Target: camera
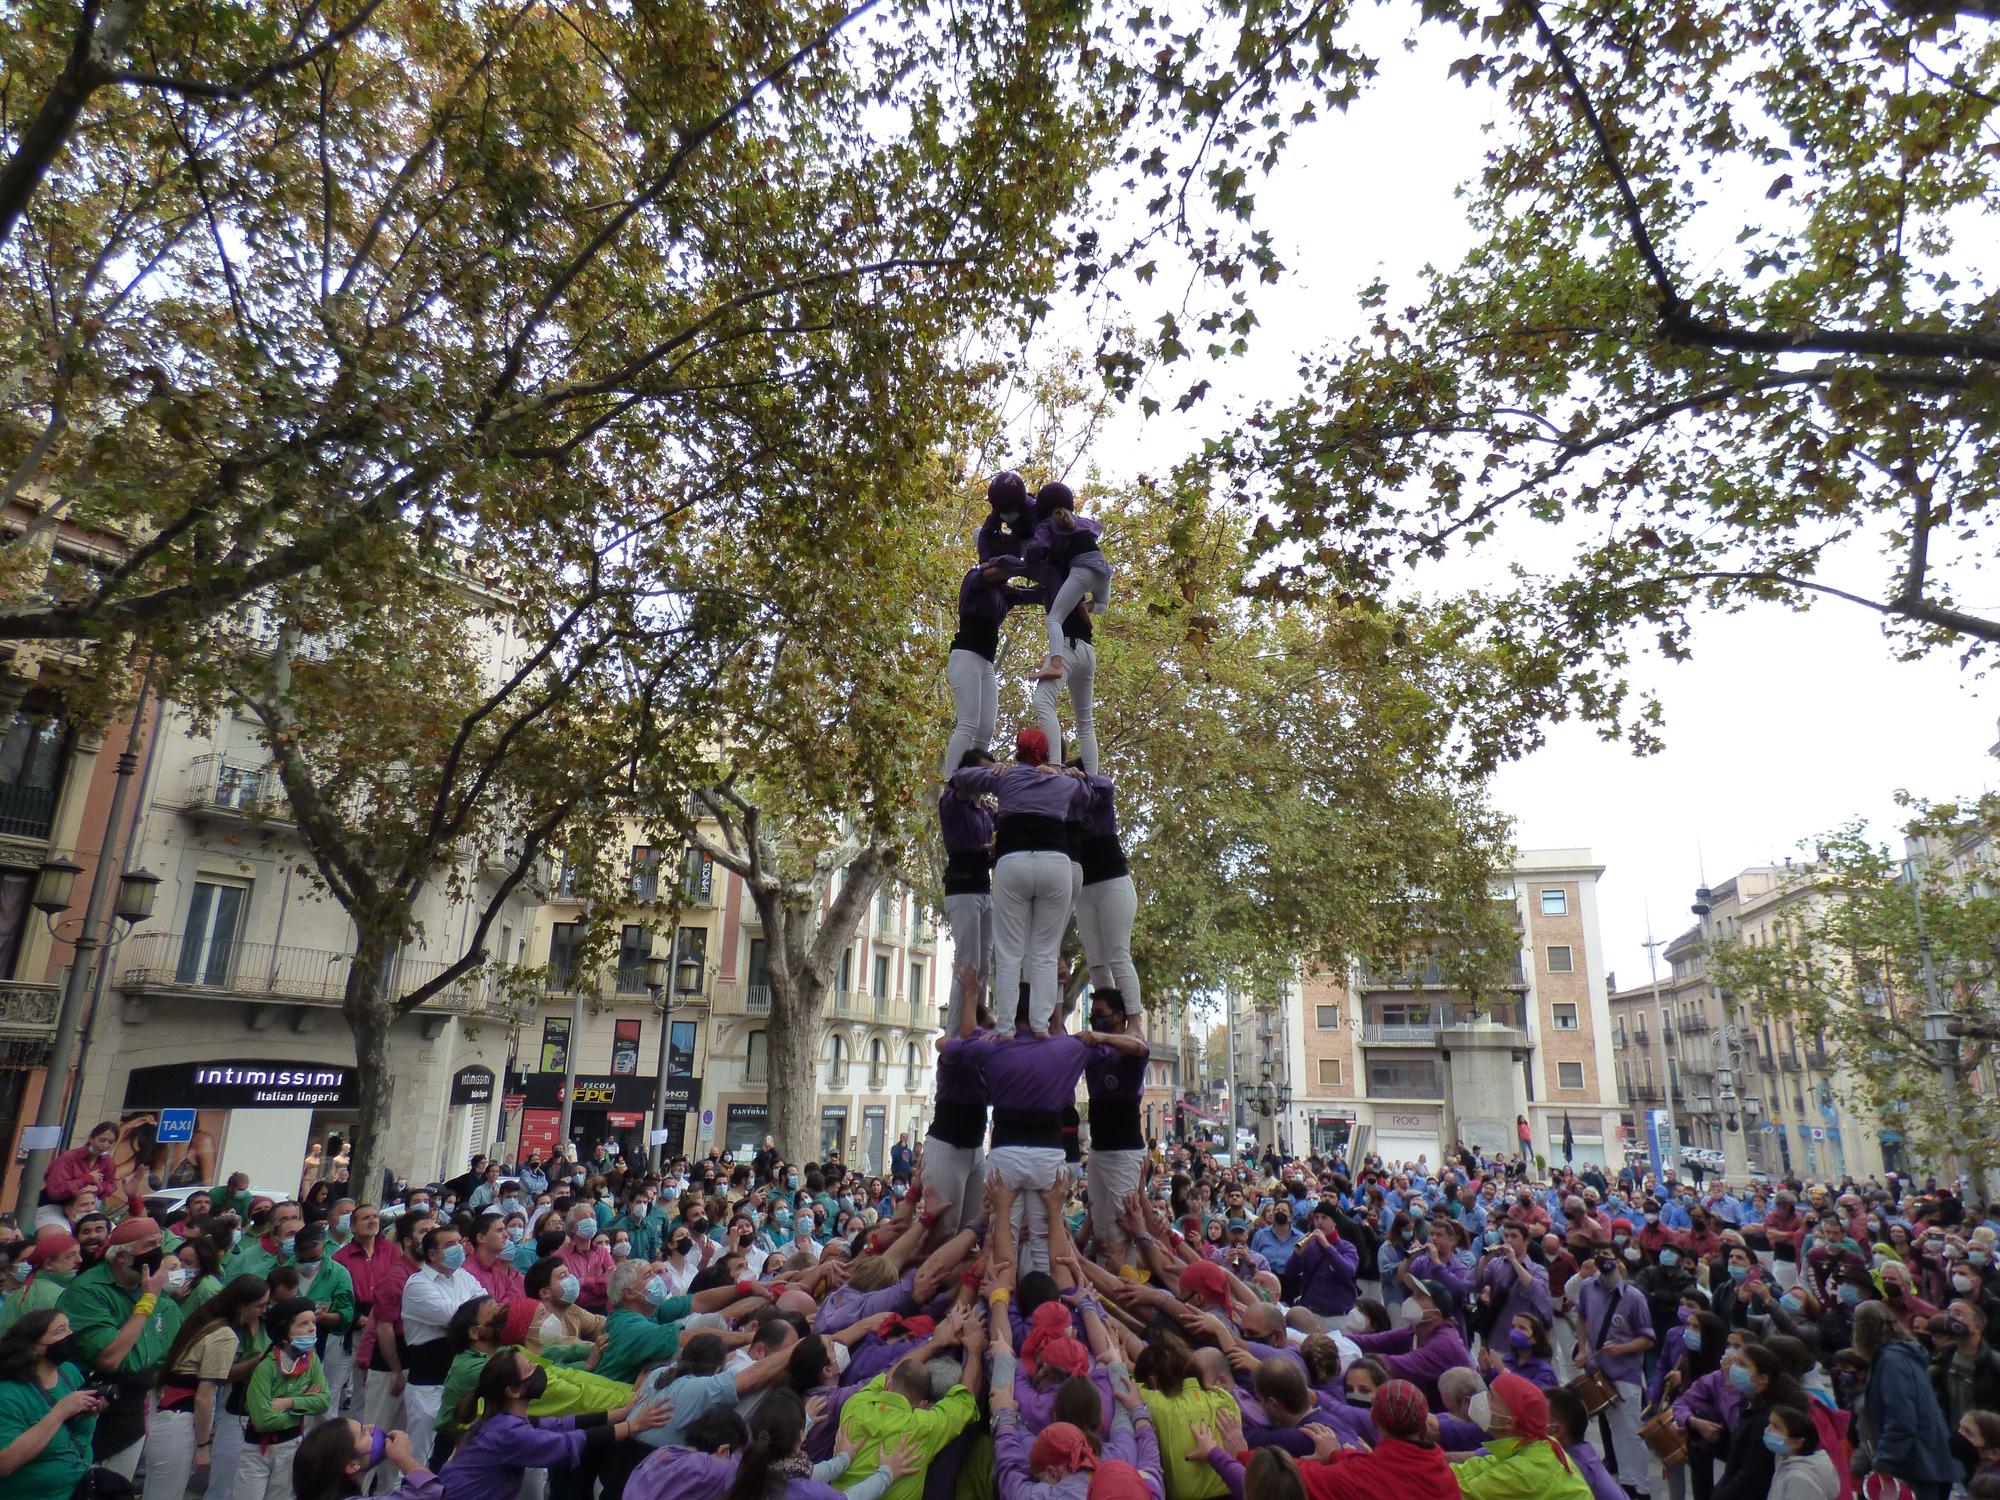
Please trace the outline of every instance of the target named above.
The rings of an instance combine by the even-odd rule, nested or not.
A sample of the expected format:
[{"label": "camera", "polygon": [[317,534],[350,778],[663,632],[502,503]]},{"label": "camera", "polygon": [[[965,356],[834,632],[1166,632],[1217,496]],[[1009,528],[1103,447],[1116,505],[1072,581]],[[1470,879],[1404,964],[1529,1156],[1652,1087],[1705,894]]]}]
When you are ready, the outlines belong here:
[{"label": "camera", "polygon": [[119,1388],[115,1381],[99,1379],[89,1381],[82,1387],[108,1405],[115,1402],[119,1393]]}]

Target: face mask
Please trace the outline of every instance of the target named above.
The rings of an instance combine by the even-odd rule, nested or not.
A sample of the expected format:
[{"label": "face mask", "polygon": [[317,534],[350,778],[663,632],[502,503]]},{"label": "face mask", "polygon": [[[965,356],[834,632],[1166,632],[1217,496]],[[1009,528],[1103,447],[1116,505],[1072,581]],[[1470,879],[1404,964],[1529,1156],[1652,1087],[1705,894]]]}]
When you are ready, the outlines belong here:
[{"label": "face mask", "polygon": [[565,1304],[573,1303],[580,1293],[580,1281],[572,1274],[565,1274],[557,1282],[558,1299]]},{"label": "face mask", "polygon": [[1838,1288],[1839,1299],[1842,1304],[1850,1307],[1856,1305],[1861,1299],[1859,1288],[1851,1284],[1843,1283]]},{"label": "face mask", "polygon": [[1782,1456],[1790,1454],[1789,1441],[1784,1433],[1767,1427],[1762,1434],[1764,1447],[1773,1454]]},{"label": "face mask", "polygon": [[1350,1392],[1347,1398],[1347,1404],[1351,1407],[1366,1410],[1372,1407],[1373,1394],[1362,1394]]},{"label": "face mask", "polygon": [[1518,1328],[1514,1328],[1509,1331],[1508,1338],[1511,1348],[1518,1352],[1525,1352],[1532,1348],[1533,1344],[1532,1336],[1527,1332]]},{"label": "face mask", "polygon": [[1702,1345],[1702,1336],[1699,1328],[1691,1325],[1681,1327],[1681,1339],[1684,1346],[1691,1351],[1698,1351]]},{"label": "face mask", "polygon": [[1367,1315],[1358,1308],[1347,1313],[1342,1320],[1341,1327],[1343,1331],[1351,1334],[1369,1332],[1371,1327]]},{"label": "face mask", "polygon": [[629,1258],[631,1251],[631,1245],[627,1242],[619,1242],[612,1245],[611,1252],[614,1259],[621,1260]]},{"label": "face mask", "polygon": [[1947,1336],[1954,1339],[1964,1338],[1970,1332],[1970,1325],[1956,1315],[1947,1315],[1944,1320],[1942,1326]]},{"label": "face mask", "polygon": [[1637,1247],[1627,1247],[1623,1253],[1624,1257],[1628,1262],[1637,1263],[1641,1257],[1641,1253]]},{"label": "face mask", "polygon": [[351,1232],[352,1222],[352,1213],[343,1213],[336,1218],[334,1227],[337,1233],[346,1234]]},{"label": "face mask", "polygon": [[1650,1226],[1658,1225],[1660,1218],[1658,1213],[1648,1212],[1645,1216],[1645,1221]]},{"label": "face mask", "polygon": [[378,1427],[372,1430],[369,1457],[366,1468],[371,1469],[376,1465],[384,1461],[388,1431],[386,1427]]},{"label": "face mask", "polygon": [[74,1363],[78,1353],[78,1342],[76,1334],[72,1333],[63,1338],[45,1346],[43,1350],[44,1357],[54,1364]]},{"label": "face mask", "polygon": [[166,1284],[167,1291],[171,1294],[177,1294],[187,1287],[190,1280],[191,1274],[186,1268],[178,1265],[169,1269]]},{"label": "face mask", "polygon": [[1974,1278],[1963,1273],[1952,1275],[1951,1284],[1954,1290],[1962,1294],[1970,1293],[1974,1287]]},{"label": "face mask", "polygon": [[1608,1278],[1614,1277],[1620,1266],[1616,1260],[1601,1260],[1594,1263],[1600,1276]]},{"label": "face mask", "polygon": [[132,1267],[148,1275],[157,1271],[164,1261],[164,1253],[161,1248],[156,1247],[142,1255],[134,1256],[130,1263]]},{"label": "face mask", "polygon": [[1468,1402],[1468,1420],[1483,1430],[1487,1429],[1492,1417],[1489,1394],[1483,1390],[1473,1395]]},{"label": "face mask", "polygon": [[1894,1302],[1902,1300],[1905,1294],[1904,1288],[1899,1283],[1892,1281],[1884,1282],[1883,1295],[1887,1300]]},{"label": "face mask", "polygon": [[1787,1293],[1780,1298],[1780,1307],[1789,1314],[1798,1314],[1802,1309],[1803,1303],[1797,1296]]},{"label": "face mask", "polygon": [[302,1353],[311,1353],[316,1347],[317,1340],[315,1335],[307,1334],[293,1336],[290,1341],[290,1346],[294,1351]]},{"label": "face mask", "polygon": [[1732,1264],[1728,1268],[1728,1274],[1731,1280],[1739,1284],[1747,1280],[1749,1272],[1746,1266]]},{"label": "face mask", "polygon": [[1670,1269],[1676,1266],[1679,1260],[1679,1254],[1670,1248],[1663,1248],[1659,1255],[1659,1263],[1664,1268]]},{"label": "face mask", "polygon": [[596,1231],[594,1222],[590,1220],[585,1220],[572,1228],[570,1232],[572,1238],[587,1244],[595,1235]]},{"label": "face mask", "polygon": [[657,1307],[668,1300],[670,1293],[668,1285],[660,1275],[655,1274],[645,1283],[644,1294],[649,1302]]},{"label": "face mask", "polygon": [[1742,1364],[1731,1365],[1728,1371],[1728,1381],[1732,1388],[1739,1392],[1749,1392],[1751,1381],[1749,1368]]},{"label": "face mask", "polygon": [[786,1182],[787,1187],[791,1189],[796,1189],[800,1183],[796,1173],[787,1175]]},{"label": "face mask", "polygon": [[523,1241],[527,1235],[525,1225],[519,1224],[512,1224],[507,1227],[508,1238],[512,1241],[517,1243]]},{"label": "face mask", "polygon": [[462,1244],[454,1244],[446,1249],[441,1256],[446,1273],[456,1273],[462,1266],[465,1259],[465,1251]]},{"label": "face mask", "polygon": [[1983,1267],[1991,1261],[1991,1253],[1985,1250],[1976,1248],[1969,1251],[1967,1258],[1972,1264]]},{"label": "face mask", "polygon": [[1395,1313],[1396,1320],[1406,1325],[1413,1325],[1423,1318],[1423,1310],[1412,1298],[1407,1298],[1398,1304]]},{"label": "face mask", "polygon": [[1629,1241],[1629,1236],[1622,1233],[1614,1235],[1614,1243],[1620,1246],[1624,1245]]},{"label": "face mask", "polygon": [[576,1172],[571,1175],[571,1181],[573,1185],[581,1186],[585,1180],[585,1174],[581,1172]]}]

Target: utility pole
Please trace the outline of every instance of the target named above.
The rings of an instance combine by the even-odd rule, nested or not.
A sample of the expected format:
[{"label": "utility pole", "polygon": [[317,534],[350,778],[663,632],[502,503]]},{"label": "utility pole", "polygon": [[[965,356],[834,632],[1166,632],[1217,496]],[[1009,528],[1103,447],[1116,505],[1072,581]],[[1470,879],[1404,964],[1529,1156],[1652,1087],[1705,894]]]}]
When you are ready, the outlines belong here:
[{"label": "utility pole", "polygon": [[1225,1132],[1225,1144],[1226,1160],[1233,1163],[1235,1157],[1238,1110],[1235,1058],[1235,992],[1233,984],[1225,988],[1225,1054],[1227,1113]]},{"label": "utility pole", "polygon": [[585,1020],[585,1003],[581,974],[572,974],[573,997],[570,1031],[565,1052],[565,1080],[560,1117],[558,1149],[573,1161],[582,1159],[574,1151],[571,1132],[577,1080],[577,1061]]},{"label": "utility pole", "polygon": [[1662,1173],[1671,1168],[1678,1178],[1681,1166],[1679,1133],[1675,1118],[1675,1094],[1671,1053],[1667,1045],[1668,1015],[1660,990],[1657,969],[1657,948],[1667,945],[1653,937],[1648,907],[1647,914],[1647,938],[1644,944],[1648,952],[1651,985],[1660,1031],[1663,1088],[1669,1124],[1669,1138],[1672,1160],[1662,1164]]},{"label": "utility pole", "polygon": [[1958,1038],[1952,1032],[1953,1014],[1940,995],[1922,909],[1919,872],[1914,858],[1905,863],[1919,943],[1922,980],[1925,988],[1926,1010],[1922,1018],[1923,1034],[1935,1051],[1943,1091],[1944,1115],[1961,1198],[1966,1196],[1969,1183],[1968,1163],[1960,1129],[1960,1082],[1957,1062]]}]

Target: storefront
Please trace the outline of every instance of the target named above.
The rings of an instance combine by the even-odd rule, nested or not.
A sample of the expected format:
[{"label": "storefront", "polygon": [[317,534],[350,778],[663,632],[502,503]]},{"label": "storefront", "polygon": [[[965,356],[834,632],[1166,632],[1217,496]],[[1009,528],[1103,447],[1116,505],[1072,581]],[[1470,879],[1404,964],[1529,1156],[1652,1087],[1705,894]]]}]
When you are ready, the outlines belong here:
[{"label": "storefront", "polygon": [[353,1066],[260,1058],[164,1064],[133,1069],[126,1078],[116,1162],[149,1161],[173,1185],[213,1184],[219,1180],[219,1164],[226,1160],[230,1172],[246,1172],[255,1188],[296,1194],[308,1154],[351,1137],[359,1091]]},{"label": "storefront", "polygon": [[[571,1112],[571,1139],[567,1154],[588,1157],[606,1142],[615,1145],[630,1159],[643,1159],[646,1151],[646,1128],[654,1104],[655,1080],[644,1076],[578,1074]],[[566,1075],[558,1072],[531,1072],[519,1076],[516,1092],[523,1096],[522,1151],[535,1150],[546,1156],[557,1149]]]},{"label": "storefront", "polygon": [[494,1143],[491,1126],[495,1114],[496,1076],[492,1069],[480,1064],[459,1068],[453,1076],[448,1097],[449,1111],[444,1130],[444,1143],[438,1168],[440,1180],[466,1170],[473,1156],[488,1154]]},{"label": "storefront", "polygon": [[660,1127],[667,1132],[663,1154],[668,1159],[690,1153],[688,1122],[691,1115],[698,1118],[702,1102],[703,1078],[673,1077],[666,1083],[661,1103],[662,1109]]},{"label": "storefront", "polygon": [[1311,1116],[1311,1144],[1314,1152],[1322,1155],[1345,1154],[1353,1135],[1355,1116],[1352,1111],[1324,1111]]},{"label": "storefront", "polygon": [[1415,1164],[1420,1158],[1428,1169],[1435,1171],[1442,1162],[1440,1135],[1440,1112],[1436,1109],[1379,1109],[1374,1116],[1375,1138],[1371,1151],[1392,1167],[1402,1163]]},{"label": "storefront", "polygon": [[724,1117],[724,1153],[730,1157],[748,1160],[761,1146],[764,1138],[769,1132],[769,1105],[760,1101],[747,1101],[727,1104]]},{"label": "storefront", "polygon": [[823,1163],[836,1154],[846,1159],[848,1108],[844,1105],[822,1106],[820,1136],[819,1161]]}]

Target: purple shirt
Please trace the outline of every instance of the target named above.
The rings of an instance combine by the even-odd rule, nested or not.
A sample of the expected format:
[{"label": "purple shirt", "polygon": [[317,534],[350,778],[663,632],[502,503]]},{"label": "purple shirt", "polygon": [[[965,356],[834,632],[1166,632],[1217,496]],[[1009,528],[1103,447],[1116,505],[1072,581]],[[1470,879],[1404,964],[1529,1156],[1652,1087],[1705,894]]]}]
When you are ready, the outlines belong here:
[{"label": "purple shirt", "polygon": [[[1051,1385],[1045,1390],[1037,1390],[1024,1366],[1017,1363],[1014,1392],[1022,1423],[1032,1433],[1047,1427],[1053,1418],[1053,1408],[1060,1382]],[[1109,1430],[1113,1413],[1119,1409],[1116,1405],[1108,1370],[1094,1364],[1088,1376],[1098,1389],[1105,1420],[1100,1425],[1100,1436]]]},{"label": "purple shirt", "polygon": [[982,798],[967,799],[948,787],[939,794],[938,811],[943,846],[947,855],[983,854],[992,840],[994,821],[991,809]]},{"label": "purple shirt", "polygon": [[[1640,1337],[1651,1338],[1654,1333],[1646,1297],[1635,1288],[1621,1282],[1616,1291],[1616,1306],[1601,1274],[1571,1285],[1575,1287],[1579,1326],[1586,1351],[1594,1352],[1608,1315],[1610,1320],[1602,1342],[1621,1343]],[[1604,1375],[1615,1383],[1639,1384],[1642,1380],[1642,1353],[1596,1355],[1596,1363]]]},{"label": "purple shirt", "polygon": [[[721,1457],[689,1449],[672,1447],[656,1451],[633,1472],[624,1489],[625,1500],[718,1500],[733,1483],[739,1461],[735,1456]],[[841,1500],[841,1491],[806,1477],[793,1477],[786,1482],[786,1500]]]},{"label": "purple shirt", "polygon": [[1033,594],[1008,587],[1004,579],[1000,583],[990,584],[983,579],[984,568],[990,564],[1005,568],[1010,575],[1023,573],[1027,566],[1021,558],[1008,554],[996,554],[968,571],[961,583],[958,609],[961,621],[974,620],[998,625],[1017,604],[1032,602]]},{"label": "purple shirt", "polygon": [[937,1101],[984,1108],[988,1102],[985,1080],[973,1050],[992,1038],[993,1032],[976,1029],[971,1037],[949,1039],[940,1053],[937,1070]]},{"label": "purple shirt", "polygon": [[1155,1500],[1164,1500],[1164,1483],[1156,1430],[1149,1417],[1141,1422],[1121,1406],[1111,1405],[1112,1428],[1104,1450],[1104,1457],[1129,1463],[1141,1474]]},{"label": "purple shirt", "polygon": [[[1073,529],[1058,532],[1052,517],[1040,521],[1023,554],[1029,563],[1049,566],[1060,572],[1065,572],[1078,552],[1095,550],[1102,535],[1102,523],[1094,518],[1077,516]],[[1087,537],[1089,546],[1083,545]]]},{"label": "purple shirt", "polygon": [[[978,1041],[971,1050],[985,1082],[984,1096],[1005,1109],[1041,1113],[1057,1113],[1073,1103],[1076,1086],[1086,1067],[1112,1049],[1094,1049],[1066,1033],[1053,1033],[1043,1040],[1023,1033],[1008,1041]],[[1041,778],[1078,784],[1068,778]],[[947,1051],[958,1043],[947,1043]],[[821,1330],[825,1331],[822,1313]]]},{"label": "purple shirt", "polygon": [[1355,1281],[1359,1260],[1358,1248],[1344,1238],[1325,1243],[1310,1236],[1301,1244],[1294,1258],[1303,1273],[1299,1302],[1321,1317],[1343,1315],[1353,1308],[1357,1297]]},{"label": "purple shirt", "polygon": [[860,1292],[849,1286],[837,1287],[824,1301],[814,1322],[815,1331],[823,1336],[832,1336],[859,1322],[891,1312],[901,1312],[911,1305],[917,1271],[911,1270],[890,1287],[874,1292]]},{"label": "purple shirt", "polygon": [[1505,1255],[1488,1256],[1479,1276],[1479,1286],[1491,1289],[1496,1329],[1506,1330],[1515,1315],[1529,1315],[1539,1318],[1545,1325],[1553,1322],[1553,1310],[1548,1288],[1548,1274],[1545,1268],[1530,1261],[1526,1263],[1526,1276],[1521,1275]]},{"label": "purple shirt", "polygon": [[1003,1500],[1086,1500],[1093,1474],[1087,1469],[1076,1470],[1054,1485],[1035,1480],[1030,1467],[1032,1435],[1025,1427],[1020,1413],[1002,1410],[993,1413],[992,1426],[999,1493]]},{"label": "purple shirt", "polygon": [[488,1416],[453,1453],[438,1475],[443,1500],[505,1500],[519,1495],[527,1469],[572,1466],[579,1461],[588,1433],[576,1429],[574,1417],[531,1419],[508,1413]]},{"label": "purple shirt", "polygon": [[1445,1321],[1421,1344],[1417,1344],[1415,1327],[1352,1336],[1352,1342],[1362,1351],[1380,1358],[1393,1377],[1406,1380],[1417,1386],[1434,1412],[1445,1410],[1438,1384],[1442,1371],[1455,1367],[1476,1368],[1455,1325]]},{"label": "purple shirt", "polygon": [[1096,838],[1115,838],[1118,832],[1115,805],[1115,793],[1112,780],[1100,775],[1087,776],[1085,783],[1090,789],[1091,795],[1087,831],[1088,836]]},{"label": "purple shirt", "polygon": [[1137,1105],[1143,1100],[1150,1061],[1150,1049],[1135,1055],[1107,1047],[1094,1050],[1083,1075],[1090,1101],[1094,1107],[1101,1102]]},{"label": "purple shirt", "polygon": [[1725,1371],[1719,1368],[1699,1378],[1673,1403],[1675,1421],[1685,1428],[1692,1416],[1717,1423],[1732,1431],[1744,1397],[1728,1383]]},{"label": "purple shirt", "polygon": [[1436,1280],[1445,1286],[1459,1303],[1459,1320],[1465,1317],[1465,1306],[1472,1296],[1475,1288],[1474,1268],[1462,1265],[1454,1258],[1441,1264],[1435,1260],[1429,1251],[1423,1251],[1409,1258],[1407,1262],[1411,1275],[1419,1281]]},{"label": "purple shirt", "polygon": [[1578,1472],[1584,1478],[1590,1489],[1594,1500],[1627,1500],[1626,1492],[1614,1477],[1608,1472],[1602,1459],[1592,1444],[1585,1440],[1565,1447],[1565,1451]]},{"label": "purple shirt", "polygon": [[1563,1382],[1549,1360],[1533,1354],[1518,1355],[1510,1351],[1502,1357],[1502,1362],[1506,1370],[1523,1378],[1544,1391],[1551,1389]]},{"label": "purple shirt", "polygon": [[1091,793],[1087,785],[1075,777],[1041,771],[1019,763],[996,767],[969,767],[952,772],[951,785],[972,795],[992,794],[998,797],[1000,821],[1015,816],[1041,817],[1064,821],[1080,814]]}]

